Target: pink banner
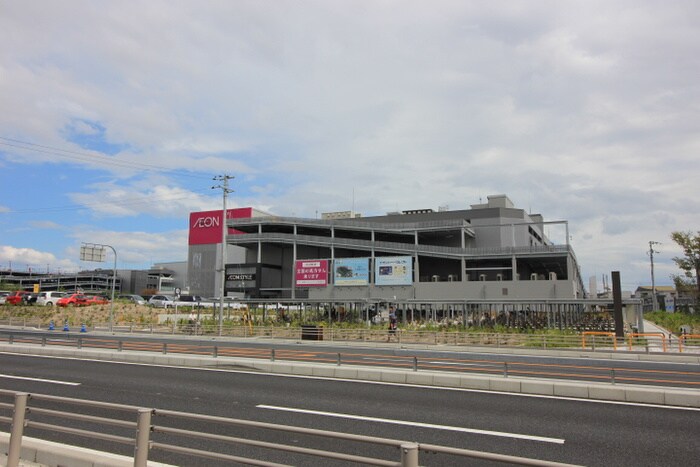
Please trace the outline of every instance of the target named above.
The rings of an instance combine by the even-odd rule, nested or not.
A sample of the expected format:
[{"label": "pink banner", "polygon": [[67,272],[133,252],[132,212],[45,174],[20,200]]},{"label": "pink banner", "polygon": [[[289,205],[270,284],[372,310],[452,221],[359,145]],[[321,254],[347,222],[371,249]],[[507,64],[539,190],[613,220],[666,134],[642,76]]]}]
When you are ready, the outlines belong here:
[{"label": "pink banner", "polygon": [[319,287],[328,285],[328,260],[297,260],[295,264],[295,287]]},{"label": "pink banner", "polygon": [[[210,244],[220,244],[222,241],[222,210],[214,211],[196,212],[190,213],[189,230],[189,245]],[[227,219],[248,218],[252,217],[252,207],[243,208],[227,209]],[[233,229],[229,229],[229,234],[236,234],[239,232]]]}]

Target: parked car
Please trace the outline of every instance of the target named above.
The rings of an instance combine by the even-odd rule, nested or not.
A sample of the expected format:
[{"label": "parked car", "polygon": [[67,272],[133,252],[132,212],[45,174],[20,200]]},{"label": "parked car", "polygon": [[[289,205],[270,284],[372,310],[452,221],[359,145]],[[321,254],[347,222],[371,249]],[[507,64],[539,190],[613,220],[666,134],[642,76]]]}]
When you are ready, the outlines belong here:
[{"label": "parked car", "polygon": [[99,295],[95,295],[93,296],[88,296],[86,300],[86,305],[105,305],[110,303],[110,301],[107,297]]},{"label": "parked car", "polygon": [[149,300],[149,305],[155,307],[159,307],[166,308],[175,306],[175,297],[168,295],[153,295]]},{"label": "parked car", "polygon": [[0,304],[5,304],[6,302],[6,297],[10,295],[12,293],[8,291],[0,291]]},{"label": "parked car", "polygon": [[48,306],[52,306],[56,305],[58,300],[63,297],[66,296],[66,292],[49,291],[44,292],[39,292],[36,302],[37,305]]},{"label": "parked car", "polygon": [[35,304],[37,300],[38,294],[31,291],[27,291],[22,297],[22,304],[25,305],[33,305]]},{"label": "parked car", "polygon": [[63,297],[58,300],[56,304],[58,306],[83,306],[87,304],[87,297],[82,294],[75,293],[68,296]]},{"label": "parked car", "polygon": [[29,292],[23,291],[15,291],[8,295],[5,299],[7,304],[16,305],[22,304],[24,295],[28,293]]},{"label": "parked car", "polygon": [[206,306],[206,304],[202,303],[202,297],[197,295],[182,295],[176,298],[176,304],[179,306],[187,306],[191,307],[200,306]]},{"label": "parked car", "polygon": [[117,297],[118,299],[127,300],[139,305],[144,305],[147,303],[146,301],[142,296],[133,294],[122,294]]}]

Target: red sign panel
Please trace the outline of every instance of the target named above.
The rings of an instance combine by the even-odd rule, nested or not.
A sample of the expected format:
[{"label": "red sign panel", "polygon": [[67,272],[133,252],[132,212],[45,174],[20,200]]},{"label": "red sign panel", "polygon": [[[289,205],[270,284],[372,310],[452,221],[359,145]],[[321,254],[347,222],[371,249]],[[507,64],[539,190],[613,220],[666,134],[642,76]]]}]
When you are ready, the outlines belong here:
[{"label": "red sign panel", "polygon": [[[190,213],[189,226],[189,245],[212,244],[220,244],[222,241],[222,210],[210,211]],[[245,208],[227,209],[227,219],[248,218],[252,217],[252,207]],[[240,233],[234,229],[229,229],[228,234],[233,234]]]},{"label": "red sign panel", "polygon": [[295,266],[295,287],[313,287],[328,286],[328,260],[297,260]]}]

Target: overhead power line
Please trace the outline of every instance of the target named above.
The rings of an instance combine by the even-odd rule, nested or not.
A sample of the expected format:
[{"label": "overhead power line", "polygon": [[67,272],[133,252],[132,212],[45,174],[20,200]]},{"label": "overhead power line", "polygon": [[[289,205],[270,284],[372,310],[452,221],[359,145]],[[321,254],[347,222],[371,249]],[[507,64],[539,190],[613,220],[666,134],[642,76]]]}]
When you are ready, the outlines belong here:
[{"label": "overhead power line", "polygon": [[122,161],[106,156],[47,146],[0,136],[0,144],[19,149],[47,154],[88,163],[96,163],[115,167],[141,170],[145,171],[156,172],[177,173],[178,176],[211,180],[212,175],[198,175],[193,173],[181,171],[183,169],[174,169],[174,168],[132,161]]},{"label": "overhead power line", "polygon": [[60,212],[73,211],[83,209],[93,209],[108,205],[111,206],[123,207],[143,205],[148,205],[155,201],[176,201],[190,198],[192,194],[200,194],[208,191],[209,189],[205,189],[191,191],[188,195],[176,197],[164,196],[151,196],[146,200],[135,200],[119,202],[78,204],[65,206],[58,206],[42,208],[31,208],[15,210],[10,210],[4,211],[4,213],[19,214],[35,213],[40,212],[44,213],[51,212]]}]

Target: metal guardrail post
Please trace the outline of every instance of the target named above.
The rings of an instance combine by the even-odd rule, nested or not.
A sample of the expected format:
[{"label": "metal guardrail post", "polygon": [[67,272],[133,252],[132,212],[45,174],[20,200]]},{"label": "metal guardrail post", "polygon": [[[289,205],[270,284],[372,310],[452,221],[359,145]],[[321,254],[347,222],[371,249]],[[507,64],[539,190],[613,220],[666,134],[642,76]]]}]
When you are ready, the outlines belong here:
[{"label": "metal guardrail post", "polygon": [[10,334],[9,337],[9,343],[11,346],[14,342],[14,338],[13,334]]},{"label": "metal guardrail post", "polygon": [[274,362],[275,360],[275,350],[273,347],[271,350],[271,361]]},{"label": "metal guardrail post", "polygon": [[218,346],[215,345],[213,348],[213,358],[217,358],[218,356]]},{"label": "metal guardrail post", "polygon": [[82,338],[78,338],[77,341],[77,347],[78,349],[82,349]]},{"label": "metal guardrail post", "polygon": [[613,368],[611,368],[611,383],[614,384],[615,384],[615,369]]},{"label": "metal guardrail post", "polygon": [[401,445],[401,467],[418,467],[419,465],[418,461],[419,447],[418,443],[406,443]]},{"label": "metal guardrail post", "polygon": [[504,362],[504,377],[507,378],[508,376],[508,362]]},{"label": "metal guardrail post", "polygon": [[418,368],[418,358],[414,356],[413,361],[413,371],[416,372],[417,372]]},{"label": "metal guardrail post", "polygon": [[136,441],[134,453],[134,467],[146,467],[148,458],[150,441],[151,423],[152,409],[138,409],[138,415],[136,437]]},{"label": "metal guardrail post", "polygon": [[42,338],[41,344],[43,348],[44,347],[46,346],[46,337],[45,336],[43,337]]},{"label": "metal guardrail post", "polygon": [[15,396],[15,403],[10,436],[9,449],[7,461],[7,467],[18,467],[19,463],[25,419],[28,397],[29,397],[28,393],[17,393]]},{"label": "metal guardrail post", "polygon": [[120,340],[118,342],[118,350],[120,353],[123,349],[123,342],[124,341]]},{"label": "metal guardrail post", "polygon": [[167,343],[163,343],[162,353],[165,354],[167,354]]},{"label": "metal guardrail post", "polygon": [[338,353],[337,356],[337,366],[341,366],[341,353]]}]

